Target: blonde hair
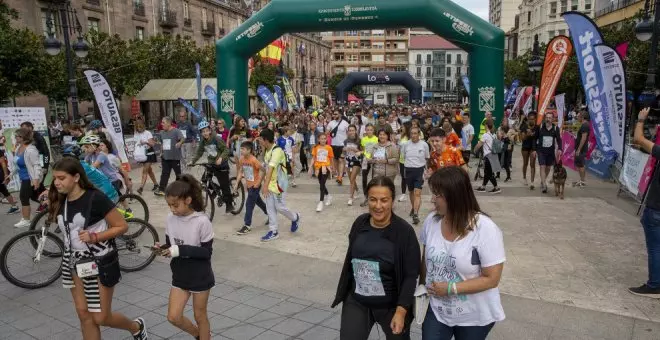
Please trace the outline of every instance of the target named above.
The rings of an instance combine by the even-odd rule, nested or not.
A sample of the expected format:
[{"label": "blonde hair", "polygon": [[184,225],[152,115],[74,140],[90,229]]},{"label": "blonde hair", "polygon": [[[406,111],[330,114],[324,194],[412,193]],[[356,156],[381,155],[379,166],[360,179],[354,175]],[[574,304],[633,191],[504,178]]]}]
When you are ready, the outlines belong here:
[{"label": "blonde hair", "polygon": [[21,137],[22,141],[23,144],[28,145],[26,144],[31,144],[33,140],[33,133],[28,130],[29,129],[24,128],[20,128],[15,131],[15,136],[17,137]]}]

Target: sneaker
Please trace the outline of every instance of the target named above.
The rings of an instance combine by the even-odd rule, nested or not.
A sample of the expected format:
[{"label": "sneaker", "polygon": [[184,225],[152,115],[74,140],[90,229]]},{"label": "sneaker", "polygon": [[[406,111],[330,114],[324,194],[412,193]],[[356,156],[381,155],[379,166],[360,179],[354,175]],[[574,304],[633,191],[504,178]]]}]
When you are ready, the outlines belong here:
[{"label": "sneaker", "polygon": [[348,206],[352,206],[353,204],[353,199],[352,198],[348,200],[347,204]]},{"label": "sneaker", "polygon": [[278,232],[268,231],[267,234],[262,237],[261,236],[261,241],[264,242],[268,242],[279,238],[279,234]]},{"label": "sneaker", "polygon": [[368,204],[368,199],[364,198],[366,199],[360,204],[360,207],[366,207]]},{"label": "sneaker", "polygon": [[405,194],[401,194],[398,199],[398,202],[403,202],[407,200],[407,195]]},{"label": "sneaker", "polygon": [[21,218],[21,220],[13,226],[16,228],[22,228],[30,226],[30,220],[28,220]]},{"label": "sneaker", "polygon": [[301,217],[299,213],[297,214],[297,218],[296,220],[291,222],[291,227],[290,229],[292,233],[294,233],[299,229],[300,225],[300,221]]},{"label": "sneaker", "polygon": [[20,208],[17,206],[12,206],[7,212],[7,214],[12,214],[16,213],[20,211]]},{"label": "sneaker", "polygon": [[541,190],[544,194],[548,192],[548,188],[547,185],[543,184],[542,185],[542,190]]},{"label": "sneaker", "polygon": [[133,334],[133,338],[136,340],[146,340],[148,339],[148,335],[144,319],[142,318],[138,318],[134,320],[134,321],[138,323],[140,327],[140,329],[138,333],[137,334]]},{"label": "sneaker", "polygon": [[246,225],[244,225],[241,229],[236,232],[238,236],[239,235],[244,235],[248,234],[251,230],[251,227]]},{"label": "sneaker", "polygon": [[523,182],[524,186],[528,186],[529,184],[526,178],[522,180],[524,181]]},{"label": "sneaker", "polygon": [[157,191],[159,190],[159,186],[158,184],[154,184],[152,190],[153,191]]},{"label": "sneaker", "polygon": [[331,195],[327,195],[325,199],[325,204],[326,206],[330,206],[332,203],[332,197]]},{"label": "sneaker", "polygon": [[660,299],[660,288],[651,288],[645,284],[642,285],[638,287],[632,287],[628,289],[630,293],[634,294],[635,295],[653,298]]},{"label": "sneaker", "polygon": [[338,177],[337,179],[337,183],[340,187],[343,183],[342,177]]},{"label": "sneaker", "polygon": [[485,187],[481,186],[476,189],[475,190],[475,191],[480,192],[486,192],[486,191]]},{"label": "sneaker", "polygon": [[323,201],[319,201],[316,208],[316,212],[321,212],[323,209],[324,203]]},{"label": "sneaker", "polygon": [[497,188],[493,188],[492,190],[488,191],[493,194],[497,194],[501,193],[501,189],[499,187],[495,187]]},{"label": "sneaker", "polygon": [[413,214],[412,218],[413,222],[414,225],[419,224],[420,220],[418,214]]},{"label": "sneaker", "polygon": [[136,192],[140,195],[142,195],[143,191],[143,187],[139,187],[141,188],[138,188]]},{"label": "sneaker", "polygon": [[509,182],[512,180],[510,179],[512,178],[508,177],[503,181],[505,182]]},{"label": "sneaker", "polygon": [[415,210],[411,209],[409,215],[409,217],[413,217],[414,213],[414,211]]},{"label": "sneaker", "polygon": [[580,181],[578,185],[578,187],[585,187],[586,185],[586,183],[582,181]]},{"label": "sneaker", "polygon": [[534,190],[535,188],[535,187],[533,184],[529,186],[530,190]]},{"label": "sneaker", "polygon": [[162,190],[156,189],[158,190],[154,191],[154,195],[159,196],[165,196],[165,194]]},{"label": "sneaker", "polygon": [[296,189],[297,185],[294,180],[293,182],[292,180],[291,185],[294,189],[295,187]]}]

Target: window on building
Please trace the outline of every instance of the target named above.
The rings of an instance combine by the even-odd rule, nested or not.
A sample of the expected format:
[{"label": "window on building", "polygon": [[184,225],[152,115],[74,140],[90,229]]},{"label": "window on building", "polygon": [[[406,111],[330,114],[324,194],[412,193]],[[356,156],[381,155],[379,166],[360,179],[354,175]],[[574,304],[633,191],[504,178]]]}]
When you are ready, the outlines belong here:
[{"label": "window on building", "polygon": [[554,31],[552,30],[550,30],[546,33],[548,33],[548,41],[552,39],[555,35],[554,36]]},{"label": "window on building", "polygon": [[531,11],[528,11],[527,14],[527,21],[528,23],[531,22]]},{"label": "window on building", "polygon": [[557,11],[557,2],[551,2],[550,5],[550,13],[549,13],[551,17],[556,15]]},{"label": "window on building", "polygon": [[590,11],[592,7],[592,1],[590,0],[585,0],[585,9],[586,11]]},{"label": "window on building", "polygon": [[461,54],[457,54],[456,59],[457,64],[462,64],[462,56]]},{"label": "window on building", "polygon": [[445,91],[451,91],[451,82],[450,80],[446,80],[445,85]]},{"label": "window on building", "polygon": [[92,31],[99,32],[100,26],[100,19],[90,17],[89,19],[88,17],[88,31]]},{"label": "window on building", "polygon": [[426,57],[426,62],[427,64],[431,64],[431,54],[427,54]]},{"label": "window on building", "polygon": [[372,61],[377,62],[383,62],[384,60],[384,55],[380,54],[372,54]]},{"label": "window on building", "polygon": [[[55,11],[49,11],[46,9],[41,9],[41,15],[42,27],[44,36],[48,37],[49,33],[53,33],[56,39],[61,31],[59,23],[59,14]],[[51,29],[50,27],[51,32],[49,32],[48,23],[51,20]]]},{"label": "window on building", "polygon": [[358,61],[358,56],[355,54],[349,54],[347,59],[349,61]]},{"label": "window on building", "polygon": [[421,64],[422,62],[422,56],[421,54],[417,54],[416,57],[416,62],[417,64]]},{"label": "window on building", "polygon": [[431,81],[432,80],[428,79],[427,78],[426,83],[425,89],[430,89],[431,87]]},{"label": "window on building", "polygon": [[394,70],[395,71],[399,72],[403,72],[407,71],[407,67],[405,66],[396,66]]},{"label": "window on building", "polygon": [[558,30],[558,35],[566,35],[566,31],[565,29],[562,29]]},{"label": "window on building", "polygon": [[347,31],[346,34],[348,36],[356,36],[358,35],[358,31],[354,31],[356,30],[352,31]]},{"label": "window on building", "polygon": [[579,6],[579,0],[571,0],[571,10],[575,11],[578,10]]},{"label": "window on building", "polygon": [[136,39],[139,40],[143,40],[144,38],[144,27],[138,27],[140,26],[136,27]]},{"label": "window on building", "polygon": [[446,57],[446,62],[447,64],[451,64],[451,54],[447,54]]},{"label": "window on building", "polygon": [[204,26],[205,27],[206,27],[207,17],[207,10],[206,8],[202,8],[201,12],[202,18],[202,22]]},{"label": "window on building", "polygon": [[448,67],[446,69],[446,77],[451,77],[451,69],[452,68]]},{"label": "window on building", "polygon": [[567,1],[569,0],[561,0],[560,5],[561,9],[560,7],[560,13],[563,13],[567,11]]},{"label": "window on building", "polygon": [[435,88],[436,90],[440,90],[440,91],[444,90],[443,84],[442,80],[438,79],[434,81]]},{"label": "window on building", "polygon": [[360,54],[360,61],[371,61],[372,59],[371,60],[371,55],[367,53],[362,53],[364,54]]},{"label": "window on building", "polygon": [[184,1],[183,4],[183,17],[184,19],[188,19],[190,18],[189,13],[189,5],[188,1]]},{"label": "window on building", "polygon": [[415,76],[417,77],[421,77],[421,67],[417,67],[416,69],[416,73]]},{"label": "window on building", "polygon": [[459,76],[462,74],[460,65],[459,67],[456,67],[456,75]]},{"label": "window on building", "polygon": [[431,67],[426,67],[426,72],[425,76],[427,77],[431,77]]}]

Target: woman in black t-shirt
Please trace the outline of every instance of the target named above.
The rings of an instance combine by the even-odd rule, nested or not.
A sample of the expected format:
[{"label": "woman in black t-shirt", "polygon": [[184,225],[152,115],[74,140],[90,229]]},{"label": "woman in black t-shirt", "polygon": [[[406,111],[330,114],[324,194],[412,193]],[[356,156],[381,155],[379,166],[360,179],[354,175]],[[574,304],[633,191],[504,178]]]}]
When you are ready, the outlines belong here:
[{"label": "woman in black t-shirt", "polygon": [[395,184],[389,177],[380,176],[372,179],[367,187],[369,213],[359,216],[354,223],[349,234],[349,245],[332,308],[343,302],[341,321],[340,340],[367,340],[374,323],[378,323],[388,339],[410,339],[410,327],[413,317],[412,310],[417,278],[420,271],[420,249],[415,232],[410,224],[393,213],[393,204],[395,196]]},{"label": "woman in black t-shirt", "polygon": [[126,221],[106,196],[95,188],[88,179],[83,168],[77,159],[67,157],[53,165],[53,179],[49,191],[49,221],[56,221],[59,227],[64,233],[65,250],[62,263],[62,275],[63,287],[71,290],[75,308],[80,320],[83,339],[101,339],[100,326],[129,330],[135,339],[147,339],[147,333],[144,321],[141,317],[132,321],[123,315],[112,311],[111,306],[114,287],[121,277],[118,265],[104,268],[99,273],[93,274],[93,261],[85,263],[85,259],[95,258],[97,263],[111,258],[115,248],[113,240],[127,231],[128,227]]},{"label": "woman in black t-shirt", "polygon": [[[537,137],[538,131],[535,124],[536,120],[536,112],[532,111],[528,115],[527,117],[523,117],[520,127],[520,137],[522,141],[521,150],[523,161],[523,180],[525,186],[530,185],[530,190],[534,189],[535,170],[536,158],[536,144],[535,142]],[[531,182],[527,183],[527,169],[528,165],[530,166]]]}]

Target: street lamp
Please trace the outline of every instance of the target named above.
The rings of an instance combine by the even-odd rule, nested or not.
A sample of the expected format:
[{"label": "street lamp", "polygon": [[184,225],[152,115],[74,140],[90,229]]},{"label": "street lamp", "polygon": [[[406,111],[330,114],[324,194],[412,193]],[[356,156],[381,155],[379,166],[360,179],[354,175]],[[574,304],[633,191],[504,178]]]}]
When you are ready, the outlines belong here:
[{"label": "street lamp", "polygon": [[536,111],[536,105],[535,101],[537,80],[537,75],[542,69],[543,63],[539,56],[539,46],[538,35],[534,35],[534,40],[531,59],[528,62],[528,68],[531,73],[533,78],[532,83],[532,110]]},{"label": "street lamp", "polygon": [[[73,57],[70,52],[73,51],[78,58],[85,58],[88,54],[89,50],[89,46],[82,36],[82,29],[75,10],[71,7],[70,0],[60,1],[51,0],[47,13],[47,22],[48,36],[44,41],[44,48],[47,54],[54,56],[59,54],[62,48],[62,43],[54,36],[54,21],[52,14],[55,10],[59,11],[64,41],[64,49],[68,75],[69,91],[69,95],[71,99],[73,120],[77,120],[79,116],[76,79],[73,64]],[[70,36],[77,33],[77,40],[71,47]],[[71,25],[70,20],[75,22],[75,26]]]},{"label": "street lamp", "polygon": [[[648,66],[645,92],[654,92],[655,88],[656,67],[658,43],[657,32],[657,24],[660,20],[660,11],[657,9],[660,4],[660,0],[655,0],[652,10],[650,7],[650,0],[646,0],[645,2],[643,19],[634,27],[635,34],[638,40],[643,41],[647,41],[651,39],[650,53]],[[651,22],[649,12],[654,10],[654,17]]]}]

